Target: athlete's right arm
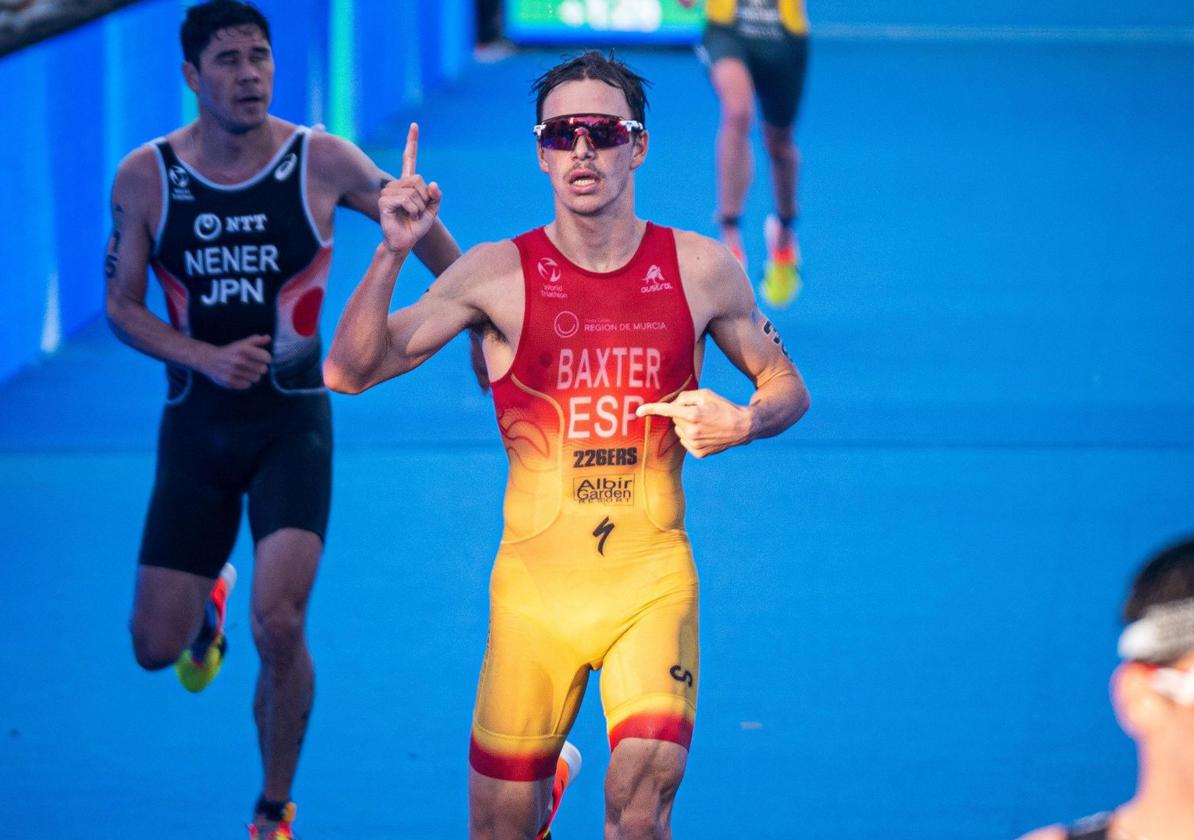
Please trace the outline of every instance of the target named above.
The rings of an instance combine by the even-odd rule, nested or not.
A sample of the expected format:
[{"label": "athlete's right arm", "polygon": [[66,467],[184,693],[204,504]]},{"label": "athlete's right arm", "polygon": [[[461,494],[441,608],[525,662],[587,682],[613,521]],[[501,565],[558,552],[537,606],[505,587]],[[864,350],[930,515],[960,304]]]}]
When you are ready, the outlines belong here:
[{"label": "athlete's right arm", "polygon": [[413,305],[389,314],[392,295],[401,266],[422,237],[435,224],[442,195],[436,182],[426,183],[417,172],[418,129],[412,123],[403,157],[402,178],[385,184],[378,202],[383,241],[377,247],[371,264],[346,305],[338,323],[323,369],[325,385],[336,392],[357,393],[417,367],[463,329],[483,323],[486,316],[473,300],[486,270],[486,253],[492,246],[475,247],[445,269],[423,296]]},{"label": "athlete's right arm", "polygon": [[399,271],[410,251],[393,249],[384,241],[377,247],[372,262],[341,314],[323,369],[325,384],[334,391],[355,394],[414,369],[463,330],[486,323],[487,317],[476,301],[478,290],[492,270],[494,243],[473,247],[446,269],[419,300],[409,306],[391,313],[389,307]]},{"label": "athlete's right arm", "polygon": [[269,336],[253,336],[219,347],[187,337],[150,312],[146,305],[149,257],[153,244],[150,220],[162,189],[153,150],[143,146],[129,155],[119,167],[111,194],[113,226],[107,245],[104,266],[106,282],[106,315],[113,331],[123,342],[152,357],[199,371],[224,387],[244,389],[256,382],[267,370],[270,359],[268,350]]}]

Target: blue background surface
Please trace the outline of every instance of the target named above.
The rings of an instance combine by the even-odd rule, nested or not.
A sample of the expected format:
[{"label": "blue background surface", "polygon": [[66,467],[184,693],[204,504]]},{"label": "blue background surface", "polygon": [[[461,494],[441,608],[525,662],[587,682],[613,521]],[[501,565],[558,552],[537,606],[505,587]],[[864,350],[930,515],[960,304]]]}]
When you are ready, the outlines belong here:
[{"label": "blue background surface", "polygon": [[[676,837],[996,839],[1117,804],[1132,792],[1134,747],[1116,726],[1107,698],[1121,596],[1133,570],[1151,549],[1194,528],[1194,265],[1189,254],[1194,46],[1181,40],[815,38],[800,130],[805,290],[793,309],[773,315],[814,394],[811,414],[785,436],[688,465],[689,524],[702,577],[702,696],[690,768],[674,813]],[[126,624],[164,381],[161,366],[120,345],[80,307],[64,346],[0,384],[0,526],[9,542],[0,580],[0,837],[61,836],[86,823],[88,837],[239,837],[259,784],[250,702],[255,670],[244,591],[232,595],[227,669],[204,695],[185,695],[170,674],[143,675],[132,662]],[[334,399],[337,451],[331,532],[311,611],[310,637],[319,675],[316,708],[295,791],[301,837],[462,837],[465,831],[466,752],[473,691],[485,639],[487,573],[498,541],[505,468],[489,401],[473,384],[460,340],[414,374],[359,397]],[[423,124],[420,169],[445,189],[444,219],[464,245],[508,236],[549,219],[550,191],[534,164],[528,83],[559,56],[547,50],[444,76],[433,97],[383,116],[366,148],[384,167],[398,169],[405,117]],[[624,52],[652,80],[651,153],[637,180],[641,216],[712,234],[714,99],[701,68],[687,52]],[[5,237],[6,333],[41,329],[14,307],[45,296],[25,283],[45,248],[60,265],[78,259],[98,295],[102,227],[57,222],[37,192],[65,158],[28,120],[9,121],[32,164],[0,198],[0,213],[23,238]],[[594,690],[573,732],[587,762],[557,821],[560,839],[599,837],[605,734]],[[346,213],[338,221],[332,285],[323,317],[326,337],[377,241],[372,224]],[[757,179],[744,215],[753,270],[762,262],[762,219],[770,207],[762,149],[756,138]],[[712,354],[704,383],[742,402],[750,385]],[[16,55],[31,91],[55,78],[38,50]],[[51,97],[26,104],[67,125],[96,105],[67,109]],[[98,181],[99,151],[83,143],[70,166]],[[428,278],[416,270],[401,279],[398,302],[416,298]],[[126,115],[138,142],[177,123],[177,111],[155,128]],[[247,581],[251,546],[242,538],[234,557]],[[102,211],[103,197],[82,189],[80,205]],[[174,75],[144,87],[148,97],[174,85]]]}]

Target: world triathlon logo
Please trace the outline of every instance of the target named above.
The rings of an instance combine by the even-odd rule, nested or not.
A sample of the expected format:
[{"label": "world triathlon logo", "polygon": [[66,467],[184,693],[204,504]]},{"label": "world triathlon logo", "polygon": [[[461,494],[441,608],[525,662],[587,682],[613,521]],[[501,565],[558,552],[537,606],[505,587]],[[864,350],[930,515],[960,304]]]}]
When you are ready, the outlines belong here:
[{"label": "world triathlon logo", "polygon": [[544,281],[551,283],[558,283],[561,278],[561,272],[557,263],[552,259],[548,257],[544,257],[539,260],[537,268],[539,274]]},{"label": "world triathlon logo", "polygon": [[558,337],[565,339],[570,338],[578,333],[579,327],[579,320],[575,313],[568,311],[562,311],[556,317],[553,324],[554,330]]},{"label": "world triathlon logo", "polygon": [[292,152],[284,157],[274,172],[275,179],[280,182],[284,181],[288,178],[295,168],[297,161],[297,157],[296,153]]},{"label": "world triathlon logo", "polygon": [[181,189],[186,189],[189,185],[189,175],[185,168],[180,165],[173,165],[169,171],[169,180],[174,187]]},{"label": "world triathlon logo", "polygon": [[214,214],[210,213],[203,213],[196,217],[193,228],[195,234],[201,241],[210,242],[219,237],[222,231],[222,224],[220,218]]}]

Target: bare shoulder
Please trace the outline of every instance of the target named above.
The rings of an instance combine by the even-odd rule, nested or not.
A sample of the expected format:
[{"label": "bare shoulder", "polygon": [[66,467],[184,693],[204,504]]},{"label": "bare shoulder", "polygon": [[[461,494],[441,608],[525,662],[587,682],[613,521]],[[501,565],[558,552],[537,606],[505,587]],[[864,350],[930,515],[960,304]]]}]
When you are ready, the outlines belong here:
[{"label": "bare shoulder", "polygon": [[1065,829],[1059,825],[1053,825],[1034,830],[1028,833],[1019,838],[1019,840],[1065,840],[1067,835]]},{"label": "bare shoulder", "polygon": [[676,229],[674,233],[676,242],[677,254],[681,270],[685,277],[698,281],[722,277],[727,273],[742,273],[740,265],[727,248],[721,243],[707,236],[686,230]]},{"label": "bare shoulder", "polygon": [[459,285],[474,288],[483,286],[496,290],[509,289],[511,282],[521,277],[521,262],[517,247],[512,240],[506,240],[480,243],[470,248],[441,275],[441,281],[451,281],[448,285]]},{"label": "bare shoulder", "polygon": [[722,243],[709,237],[690,231],[675,230],[678,263],[690,304],[696,313],[703,313],[707,319],[733,313],[749,313],[754,307],[754,300],[749,281],[738,261]]},{"label": "bare shoulder", "polygon": [[312,169],[316,172],[358,175],[363,172],[378,171],[377,167],[367,155],[350,140],[328,132],[321,125],[311,129],[308,144],[308,152]]},{"label": "bare shoulder", "polygon": [[151,144],[144,144],[131,151],[119,164],[113,186],[113,201],[121,205],[125,211],[136,209],[145,212],[160,205],[161,181],[157,156]]}]

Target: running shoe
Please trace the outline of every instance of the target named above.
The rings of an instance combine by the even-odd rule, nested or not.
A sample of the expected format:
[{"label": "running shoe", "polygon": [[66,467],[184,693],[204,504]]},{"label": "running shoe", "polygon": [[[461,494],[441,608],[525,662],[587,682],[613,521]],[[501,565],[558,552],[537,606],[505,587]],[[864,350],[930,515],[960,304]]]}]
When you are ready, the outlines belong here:
[{"label": "running shoe", "polygon": [[182,653],[175,664],[175,670],[181,683],[188,691],[196,693],[201,691],[214,680],[220,669],[227,649],[227,642],[223,631],[224,627],[227,599],[236,581],[236,571],[231,563],[225,563],[212,589],[205,611],[204,624],[196,641]]},{"label": "running shoe", "polygon": [[799,251],[794,232],[787,247],[779,248],[779,241],[783,227],[778,218],[773,214],[767,217],[764,230],[768,256],[764,269],[764,275],[759,287],[760,296],[769,305],[776,308],[783,308],[790,304],[799,293],[802,283],[800,273],[801,268]]},{"label": "running shoe", "polygon": [[552,810],[547,822],[538,836],[538,840],[551,840],[550,826],[559,808],[565,789],[580,773],[582,761],[580,752],[572,743],[565,741],[558,760],[552,795]]},{"label": "running shoe", "polygon": [[266,820],[264,825],[258,823],[259,815],[255,818],[254,822],[248,826],[248,833],[250,840],[294,840],[293,825],[297,809],[293,802],[287,802],[281,820],[272,824]]}]

